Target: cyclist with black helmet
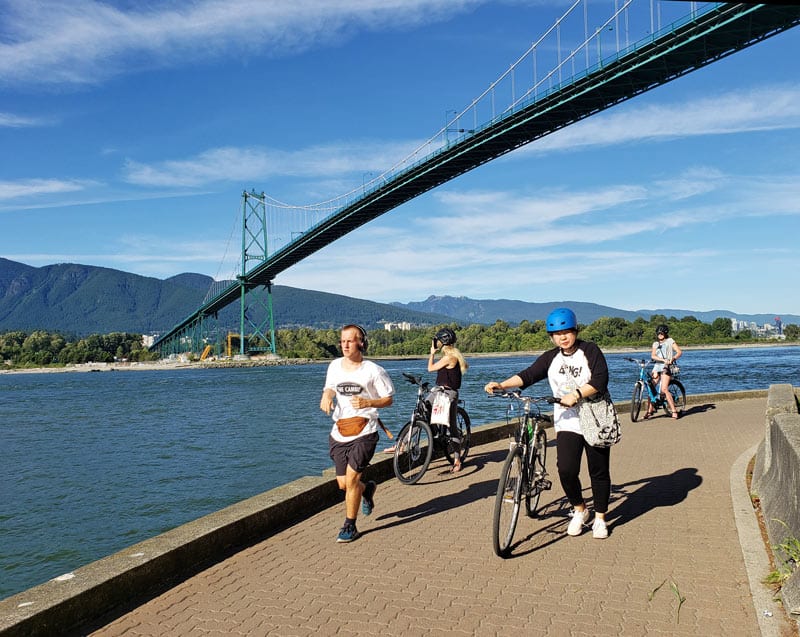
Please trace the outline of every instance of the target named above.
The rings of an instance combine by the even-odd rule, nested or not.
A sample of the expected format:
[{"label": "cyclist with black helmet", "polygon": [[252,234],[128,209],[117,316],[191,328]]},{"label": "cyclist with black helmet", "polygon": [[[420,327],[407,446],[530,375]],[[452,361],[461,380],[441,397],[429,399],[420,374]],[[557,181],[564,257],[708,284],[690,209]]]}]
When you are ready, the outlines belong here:
[{"label": "cyclist with black helmet", "polygon": [[[468,364],[460,351],[455,345],[457,338],[454,330],[445,326],[437,332],[432,340],[427,368],[429,372],[436,372],[435,391],[444,390],[450,400],[450,413],[449,417],[451,437],[449,442],[454,458],[454,463],[451,471],[455,473],[461,470],[460,433],[457,424],[457,414],[458,392],[461,386],[463,373],[468,369]],[[396,444],[384,449],[384,453],[395,453]],[[440,360],[435,360],[436,353],[441,349],[441,355]]]},{"label": "cyclist with black helmet", "polygon": [[554,426],[556,433],[557,465],[560,481],[565,494],[573,509],[567,531],[570,536],[581,535],[590,515],[584,500],[579,474],[582,456],[585,450],[590,476],[595,514],[592,530],[594,538],[601,539],[608,537],[608,530],[605,520],[611,492],[610,463],[610,447],[595,447],[588,444],[583,437],[576,406],[581,401],[593,396],[607,394],[608,368],[604,354],[595,343],[579,339],[577,317],[570,308],[556,308],[546,318],[546,329],[556,347],[541,354],[528,368],[501,382],[492,381],[486,384],[485,391],[491,394],[496,389],[524,388],[548,378],[552,394],[560,399],[560,404],[554,404]]},{"label": "cyclist with black helmet", "polygon": [[[460,433],[457,426],[456,419],[458,396],[458,391],[461,386],[463,373],[468,369],[468,364],[460,351],[455,345],[457,338],[455,332],[451,328],[445,327],[438,331],[432,340],[427,368],[429,372],[436,372],[436,386],[446,390],[450,399],[450,442],[454,458],[454,463],[451,471],[455,473],[461,470],[460,449]],[[435,355],[441,348],[441,355],[440,359],[435,361]]]},{"label": "cyclist with black helmet", "polygon": [[[682,356],[682,350],[674,340],[669,335],[669,326],[662,324],[656,327],[656,341],[652,344],[651,358],[655,363],[652,370],[653,381],[657,383],[661,377],[660,392],[665,395],[673,419],[678,419],[679,415],[669,388],[672,372],[671,366]],[[651,403],[644,417],[645,419],[649,418],[655,413]]]}]

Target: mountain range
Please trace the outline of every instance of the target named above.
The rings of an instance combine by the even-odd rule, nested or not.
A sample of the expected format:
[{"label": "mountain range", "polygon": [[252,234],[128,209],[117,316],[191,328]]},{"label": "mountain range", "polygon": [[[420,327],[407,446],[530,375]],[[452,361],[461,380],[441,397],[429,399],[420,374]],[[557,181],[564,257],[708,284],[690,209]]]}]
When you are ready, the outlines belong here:
[{"label": "mountain range", "polygon": [[[202,303],[213,282],[212,278],[201,274],[187,273],[161,280],[101,267],[72,264],[59,264],[35,267],[0,258],[0,331],[22,330],[31,331],[38,329],[80,336],[118,332],[157,334],[165,332],[194,312]],[[773,322],[774,314],[743,315],[721,310],[708,312],[668,309],[630,311],[589,303],[566,301],[539,303],[510,300],[476,300],[465,297],[429,296],[425,301],[387,304],[311,290],[276,285],[271,289],[275,328],[330,328],[354,321],[370,329],[378,329],[386,322],[428,325],[454,322],[464,325],[472,323],[491,324],[500,319],[514,325],[522,321],[543,319],[555,306],[568,305],[576,311],[581,322],[587,324],[603,316],[619,317],[631,321],[638,317],[648,320],[653,313],[680,318],[690,315],[705,322],[711,322],[720,316],[759,323]],[[233,304],[219,314],[219,323],[237,330],[239,319],[239,305]],[[784,324],[800,323],[800,316],[782,316]],[[259,294],[255,292],[253,306],[258,306]]]},{"label": "mountain range", "polygon": [[[495,300],[477,300],[466,297],[438,296],[429,296],[425,301],[393,304],[401,307],[453,317],[463,324],[475,323],[490,324],[499,318],[511,324],[517,324],[524,320],[543,320],[552,309],[567,305],[575,311],[581,323],[589,324],[602,317],[615,317],[622,318],[630,322],[640,317],[648,321],[652,315],[662,315],[679,319],[689,316],[710,324],[717,318],[735,318],[740,321],[753,322],[760,326],[766,323],[772,324],[777,315],[773,313],[751,314],[741,314],[726,310],[697,311],[668,308],[644,309],[631,311],[597,304],[573,301],[544,302],[540,303],[501,299]],[[783,324],[800,324],[800,316],[785,314],[780,316]]]}]

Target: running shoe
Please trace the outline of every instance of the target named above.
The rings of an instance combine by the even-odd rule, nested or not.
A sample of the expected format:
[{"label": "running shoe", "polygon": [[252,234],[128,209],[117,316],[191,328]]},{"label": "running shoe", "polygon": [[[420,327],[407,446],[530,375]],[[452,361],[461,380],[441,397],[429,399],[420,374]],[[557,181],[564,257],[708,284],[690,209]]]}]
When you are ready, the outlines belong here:
[{"label": "running shoe", "polygon": [[377,486],[375,481],[371,480],[367,482],[362,495],[362,501],[361,506],[363,515],[368,516],[371,514],[374,508],[374,496]]}]

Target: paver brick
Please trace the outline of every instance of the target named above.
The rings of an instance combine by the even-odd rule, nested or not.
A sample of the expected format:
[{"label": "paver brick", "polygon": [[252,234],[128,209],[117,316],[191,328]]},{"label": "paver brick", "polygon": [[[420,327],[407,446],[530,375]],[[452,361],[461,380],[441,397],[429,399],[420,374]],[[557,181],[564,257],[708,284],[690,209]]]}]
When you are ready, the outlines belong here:
[{"label": "paver brick", "polygon": [[[755,635],[759,633],[730,499],[729,471],[736,459],[762,439],[766,399],[752,398],[689,409],[680,421],[656,418],[645,423],[625,424],[623,441],[612,450],[612,500],[608,514],[611,533],[607,540],[594,540],[589,529],[576,538],[565,536],[568,507],[555,472],[555,448],[549,449],[548,466],[554,480],[553,490],[543,495],[543,516],[529,520],[522,512],[511,557],[500,560],[491,548],[491,521],[497,478],[509,444],[501,440],[472,450],[462,473],[447,474],[444,460],[435,461],[420,484],[408,486],[393,480],[381,483],[374,515],[357,520],[364,537],[344,546],[334,541],[344,513],[341,502],[228,558],[92,633],[99,636],[222,634],[281,635],[529,635],[549,637],[568,635]],[[677,599],[669,587],[672,580],[686,599],[677,615]],[[591,494],[585,466],[581,472],[587,500]]]}]

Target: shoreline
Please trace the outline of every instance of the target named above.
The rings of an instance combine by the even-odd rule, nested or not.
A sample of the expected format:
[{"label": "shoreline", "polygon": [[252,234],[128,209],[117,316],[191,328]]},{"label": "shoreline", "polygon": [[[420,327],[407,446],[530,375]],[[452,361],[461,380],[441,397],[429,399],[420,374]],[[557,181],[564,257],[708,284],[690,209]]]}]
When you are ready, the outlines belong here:
[{"label": "shoreline", "polygon": [[[188,369],[240,368],[249,367],[279,366],[328,363],[331,359],[285,358],[270,356],[259,356],[246,359],[228,359],[201,361],[194,362],[182,359],[166,360],[150,362],[128,362],[71,364],[63,367],[12,368],[0,369],[0,374],[61,373],[76,373],[130,371],[148,371]],[[768,347],[800,347],[800,342],[774,342],[738,344],[718,344],[682,346],[683,351],[701,350],[763,348]],[[469,358],[518,357],[536,357],[543,351],[532,351],[473,353],[464,353]],[[648,353],[650,348],[631,347],[613,347],[602,350],[607,354],[632,353],[639,352]],[[408,355],[406,356],[382,356],[368,357],[372,360],[423,360],[428,355]]]}]

